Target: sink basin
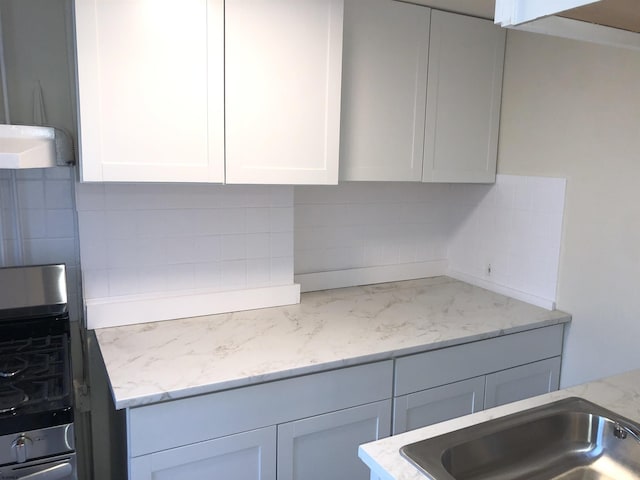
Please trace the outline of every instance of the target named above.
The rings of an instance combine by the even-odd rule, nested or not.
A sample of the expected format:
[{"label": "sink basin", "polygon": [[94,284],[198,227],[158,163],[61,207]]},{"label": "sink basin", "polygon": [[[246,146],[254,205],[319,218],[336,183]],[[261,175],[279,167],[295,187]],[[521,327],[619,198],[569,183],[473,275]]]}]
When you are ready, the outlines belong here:
[{"label": "sink basin", "polygon": [[492,420],[401,447],[400,453],[434,480],[633,480],[640,479],[640,425],[581,398],[573,397]]}]

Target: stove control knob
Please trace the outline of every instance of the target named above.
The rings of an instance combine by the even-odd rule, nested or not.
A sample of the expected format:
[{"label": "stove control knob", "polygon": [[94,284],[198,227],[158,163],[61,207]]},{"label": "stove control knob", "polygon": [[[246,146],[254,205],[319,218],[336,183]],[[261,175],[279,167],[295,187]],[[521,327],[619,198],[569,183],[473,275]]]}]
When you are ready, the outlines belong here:
[{"label": "stove control knob", "polygon": [[32,442],[25,434],[21,435],[13,442],[12,447],[17,464],[26,462]]}]

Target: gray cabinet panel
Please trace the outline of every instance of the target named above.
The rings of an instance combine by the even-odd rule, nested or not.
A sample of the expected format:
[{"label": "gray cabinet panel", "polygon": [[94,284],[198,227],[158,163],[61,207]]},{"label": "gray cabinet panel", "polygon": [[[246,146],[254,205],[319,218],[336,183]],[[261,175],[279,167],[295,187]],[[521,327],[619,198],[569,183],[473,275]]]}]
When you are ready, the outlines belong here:
[{"label": "gray cabinet panel", "polygon": [[494,372],[560,355],[562,351],[563,325],[552,326],[503,336],[400,358],[396,361],[395,396],[402,395],[427,389]]},{"label": "gray cabinet panel", "polygon": [[485,382],[485,377],[478,377],[435,388],[394,398],[394,411],[393,434],[397,434],[475,412],[483,409]]},{"label": "gray cabinet panel", "polygon": [[485,395],[485,408],[489,408],[558,390],[561,360],[559,356],[549,359],[487,375]]},{"label": "gray cabinet panel", "polygon": [[277,458],[278,480],[368,480],[370,471],[359,459],[357,453],[360,444],[386,437],[390,435],[390,423],[391,399],[283,424],[278,426],[278,449]]},{"label": "gray cabinet panel", "polygon": [[434,10],[431,17],[431,33],[428,68],[425,139],[423,182],[462,182],[491,183],[495,181],[504,53],[505,49],[505,32],[491,21]]},{"label": "gray cabinet panel", "polygon": [[198,480],[223,479],[246,480],[276,480],[276,427],[269,427],[261,429],[188,445],[136,458],[131,460],[130,480],[168,480],[183,479]]},{"label": "gray cabinet panel", "polygon": [[430,9],[421,6],[387,0],[346,0],[345,15],[342,91],[340,162],[340,180],[393,181],[421,181],[422,171],[430,13]]},{"label": "gray cabinet panel", "polygon": [[375,363],[314,374],[220,392],[135,408],[128,411],[128,431],[131,457],[137,456],[183,445],[186,437],[192,443],[290,421],[324,413],[392,398],[393,361],[389,360]]}]

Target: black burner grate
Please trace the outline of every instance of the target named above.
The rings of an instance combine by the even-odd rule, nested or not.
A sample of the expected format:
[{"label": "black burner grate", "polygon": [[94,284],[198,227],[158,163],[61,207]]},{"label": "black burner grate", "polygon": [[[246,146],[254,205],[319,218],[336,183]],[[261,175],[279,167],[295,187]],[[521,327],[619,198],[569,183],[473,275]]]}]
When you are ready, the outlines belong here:
[{"label": "black burner grate", "polygon": [[[49,335],[42,337],[0,342],[0,399],[0,415],[11,413],[25,409],[35,409],[40,405],[45,408],[50,404],[55,403],[68,397],[69,393],[68,356],[68,338],[64,335]],[[16,405],[9,405],[12,397]],[[17,391],[22,392],[22,396],[14,392]]]}]

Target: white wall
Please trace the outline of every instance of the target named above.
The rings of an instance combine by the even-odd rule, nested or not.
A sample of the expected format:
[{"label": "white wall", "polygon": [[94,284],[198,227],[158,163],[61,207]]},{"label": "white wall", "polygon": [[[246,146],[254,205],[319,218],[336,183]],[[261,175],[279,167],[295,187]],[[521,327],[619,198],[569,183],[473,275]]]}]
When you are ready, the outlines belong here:
[{"label": "white wall", "polygon": [[[2,23],[11,123],[20,124],[34,124],[34,96],[38,88],[41,89],[46,123],[67,130],[75,137],[76,127],[75,116],[75,93],[73,81],[75,77],[75,69],[71,39],[72,31],[71,0],[0,0],[0,11],[2,15]],[[5,124],[4,110],[0,107],[0,117]]]},{"label": "white wall", "polygon": [[573,314],[573,321],[568,332],[561,384],[565,386],[640,367],[640,351],[637,340],[640,336],[640,201],[640,87],[640,53],[533,34],[510,31],[508,35],[504,79],[498,171],[507,174],[567,177],[566,204],[558,289],[557,307]]}]

